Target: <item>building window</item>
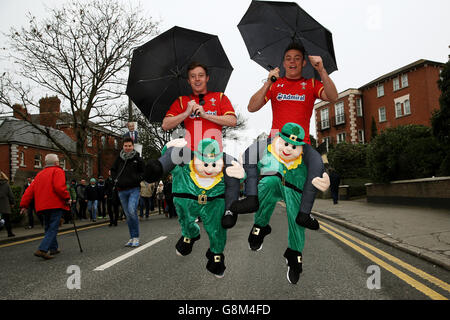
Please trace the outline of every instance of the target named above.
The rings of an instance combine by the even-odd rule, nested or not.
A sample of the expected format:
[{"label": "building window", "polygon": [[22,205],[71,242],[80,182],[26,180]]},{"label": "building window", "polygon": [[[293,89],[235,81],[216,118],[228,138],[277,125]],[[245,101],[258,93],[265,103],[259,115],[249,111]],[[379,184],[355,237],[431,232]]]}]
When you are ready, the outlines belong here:
[{"label": "building window", "polygon": [[404,114],[407,115],[411,114],[410,103],[410,101],[409,100],[405,100],[404,103]]},{"label": "building window", "polygon": [[339,133],[337,136],[337,143],[342,143],[346,141],[346,134],[344,131],[343,133]]},{"label": "building window", "polygon": [[359,117],[363,117],[362,101],[361,98],[357,98],[356,100],[356,104],[357,116]]},{"label": "building window", "polygon": [[397,118],[403,116],[412,114],[411,113],[409,94],[395,99],[394,98],[395,109],[395,113]]},{"label": "building window", "polygon": [[394,80],[393,78],[393,90],[396,91],[400,89],[400,83],[399,78],[395,78]]},{"label": "building window", "polygon": [[322,141],[322,143],[325,143],[327,152],[329,151],[329,147],[331,146],[331,138],[329,137],[324,137]]},{"label": "building window", "polygon": [[118,142],[116,138],[114,140],[114,147],[117,151],[118,147]]},{"label": "building window", "polygon": [[381,97],[384,96],[384,87],[381,83],[381,85],[378,85],[377,88],[377,97]]},{"label": "building window", "polygon": [[92,177],[93,173],[93,165],[92,160],[90,157],[87,161],[86,159],[86,164],[87,168],[86,172],[89,177]]},{"label": "building window", "polygon": [[345,123],[344,105],[344,103],[342,102],[340,102],[335,105],[336,122],[336,126],[337,125]]},{"label": "building window", "polygon": [[397,118],[403,116],[402,109],[402,104],[399,102],[398,101],[395,105],[395,113]]},{"label": "building window", "polygon": [[364,144],[365,142],[364,134],[364,130],[358,130],[358,139],[359,143],[360,143]]},{"label": "building window", "polygon": [[36,154],[34,158],[34,168],[42,168],[42,156],[40,154]]},{"label": "building window", "polygon": [[25,162],[24,156],[25,158],[24,152],[20,152],[19,155],[19,162],[21,167],[26,167]]},{"label": "building window", "polygon": [[102,148],[105,148],[106,142],[106,137],[105,136],[101,136],[101,144]]},{"label": "building window", "polygon": [[321,130],[326,129],[330,127],[329,118],[329,109],[327,108],[321,110]]},{"label": "building window", "polygon": [[408,82],[408,75],[406,74],[402,75],[401,78],[402,88],[408,87],[409,83]]},{"label": "building window", "polygon": [[87,145],[88,147],[92,147],[93,146],[92,139],[92,135],[89,133],[87,136]]},{"label": "building window", "polygon": [[382,107],[378,109],[379,113],[379,122],[385,122],[386,120],[386,108],[384,107]]}]

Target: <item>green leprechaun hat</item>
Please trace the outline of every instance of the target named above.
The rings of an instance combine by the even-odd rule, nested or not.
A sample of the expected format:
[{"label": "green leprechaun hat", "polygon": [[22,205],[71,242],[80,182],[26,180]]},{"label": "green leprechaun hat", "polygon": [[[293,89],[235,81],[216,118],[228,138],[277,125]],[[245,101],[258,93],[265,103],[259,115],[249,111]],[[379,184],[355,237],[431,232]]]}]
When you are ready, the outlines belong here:
[{"label": "green leprechaun hat", "polygon": [[194,151],[195,156],[202,161],[208,163],[216,162],[218,160],[223,157],[223,153],[220,149],[219,144],[216,140],[208,138],[201,140],[198,145],[197,151]]},{"label": "green leprechaun hat", "polygon": [[279,135],[283,140],[291,144],[297,146],[304,145],[307,143],[303,142],[303,141],[305,137],[305,132],[303,128],[299,125],[295,123],[286,123],[283,127]]}]

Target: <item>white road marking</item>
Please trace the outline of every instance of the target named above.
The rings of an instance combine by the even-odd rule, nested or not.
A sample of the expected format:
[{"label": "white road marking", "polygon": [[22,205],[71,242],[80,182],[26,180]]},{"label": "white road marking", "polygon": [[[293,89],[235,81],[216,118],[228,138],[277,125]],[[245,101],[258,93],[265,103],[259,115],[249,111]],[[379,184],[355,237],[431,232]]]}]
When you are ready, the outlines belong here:
[{"label": "white road marking", "polygon": [[94,269],[94,271],[103,271],[108,268],[126,259],[155,244],[167,238],[167,236],[162,236],[156,239],[155,239],[150,242],[135,249],[104,264]]}]

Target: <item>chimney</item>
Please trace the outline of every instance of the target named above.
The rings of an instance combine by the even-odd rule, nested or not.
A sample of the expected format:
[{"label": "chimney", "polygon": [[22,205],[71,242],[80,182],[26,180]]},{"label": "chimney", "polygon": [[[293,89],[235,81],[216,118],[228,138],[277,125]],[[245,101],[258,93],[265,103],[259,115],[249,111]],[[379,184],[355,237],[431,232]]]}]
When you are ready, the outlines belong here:
[{"label": "chimney", "polygon": [[13,117],[20,120],[30,120],[31,118],[31,117],[26,108],[19,104],[14,104],[12,108],[13,110]]},{"label": "chimney", "polygon": [[49,127],[56,128],[56,122],[59,118],[60,112],[60,104],[61,102],[57,96],[52,97],[47,97],[39,99],[40,111],[40,117],[39,117],[41,125]]}]

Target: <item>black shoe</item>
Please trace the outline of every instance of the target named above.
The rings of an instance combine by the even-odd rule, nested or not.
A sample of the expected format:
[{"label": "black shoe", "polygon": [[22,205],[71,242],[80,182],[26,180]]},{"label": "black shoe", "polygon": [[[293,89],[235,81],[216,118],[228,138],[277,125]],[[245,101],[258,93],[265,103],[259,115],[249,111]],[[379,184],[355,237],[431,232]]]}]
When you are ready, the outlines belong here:
[{"label": "black shoe", "polygon": [[230,207],[230,210],[235,213],[240,214],[252,213],[258,211],[259,207],[259,201],[257,196],[247,196],[246,198],[241,200],[237,200],[232,203]]},{"label": "black shoe", "polygon": [[270,225],[263,227],[260,226],[255,224],[252,228],[252,229],[249,235],[248,240],[250,249],[254,251],[258,251],[262,249],[264,238],[267,235],[271,233],[271,229]]},{"label": "black shoe", "polygon": [[233,212],[229,210],[227,210],[224,214],[221,220],[222,227],[225,229],[229,229],[235,226],[236,222],[237,222],[238,214]]},{"label": "black shoe", "polygon": [[214,254],[209,248],[206,253],[206,256],[208,260],[206,267],[206,269],[212,273],[218,278],[223,278],[224,276],[224,272],[226,268],[224,262],[225,259],[223,254]]},{"label": "black shoe", "polygon": [[295,251],[289,248],[287,248],[284,254],[288,266],[287,277],[288,281],[292,284],[297,284],[298,281],[300,277],[301,271],[302,273],[302,253],[297,251]]},{"label": "black shoe", "polygon": [[301,212],[299,212],[296,219],[296,223],[301,226],[308,229],[315,230],[319,230],[320,226],[317,220],[313,218],[310,214],[306,214]]},{"label": "black shoe", "polygon": [[9,236],[7,237],[15,237],[15,234],[11,233],[7,235]]},{"label": "black shoe", "polygon": [[193,246],[195,242],[196,241],[200,239],[200,234],[196,237],[191,239],[183,236],[182,235],[176,245],[176,251],[177,255],[184,256],[189,255],[192,251]]}]

